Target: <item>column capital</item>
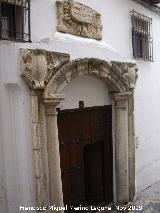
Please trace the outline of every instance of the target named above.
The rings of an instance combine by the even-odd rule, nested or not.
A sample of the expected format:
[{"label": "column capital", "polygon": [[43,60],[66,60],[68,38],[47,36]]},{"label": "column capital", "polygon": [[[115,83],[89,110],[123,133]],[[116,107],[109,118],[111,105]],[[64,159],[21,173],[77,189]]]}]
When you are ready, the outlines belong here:
[{"label": "column capital", "polygon": [[115,105],[115,109],[120,110],[127,110],[128,108],[128,102],[129,98],[132,93],[128,92],[123,92],[125,93],[112,93],[112,96],[115,104],[113,105]]},{"label": "column capital", "polygon": [[48,96],[44,96],[43,98],[43,102],[45,105],[49,105],[56,106],[60,103],[60,101],[65,99],[65,95],[63,94],[52,94]]},{"label": "column capital", "polygon": [[112,96],[114,101],[127,101],[132,93],[130,92],[125,92],[121,93],[111,93],[111,97]]},{"label": "column capital", "polygon": [[61,100],[64,100],[64,95],[62,94],[51,94],[53,95],[45,96],[44,95],[43,102],[45,105],[45,112],[47,116],[50,116],[57,115],[57,111],[56,108],[58,104],[59,104]]}]

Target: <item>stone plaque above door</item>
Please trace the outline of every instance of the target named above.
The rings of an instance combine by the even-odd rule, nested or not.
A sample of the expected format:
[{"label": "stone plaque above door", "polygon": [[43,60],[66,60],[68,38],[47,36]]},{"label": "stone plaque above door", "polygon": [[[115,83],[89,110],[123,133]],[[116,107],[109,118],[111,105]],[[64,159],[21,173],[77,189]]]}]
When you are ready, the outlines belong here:
[{"label": "stone plaque above door", "polygon": [[78,2],[76,2],[72,0],[65,0],[63,1],[57,1],[57,20],[58,18],[57,29],[58,31],[71,34],[94,39],[101,40],[102,38],[102,34],[101,15],[97,11],[85,5]]}]

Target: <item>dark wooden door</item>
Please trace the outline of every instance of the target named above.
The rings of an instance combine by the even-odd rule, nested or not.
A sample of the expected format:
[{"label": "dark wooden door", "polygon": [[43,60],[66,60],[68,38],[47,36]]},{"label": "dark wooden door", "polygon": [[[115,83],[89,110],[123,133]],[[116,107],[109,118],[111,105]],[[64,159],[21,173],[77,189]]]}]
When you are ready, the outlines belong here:
[{"label": "dark wooden door", "polygon": [[101,142],[97,142],[92,144],[90,144],[84,147],[84,170],[85,190],[85,197],[86,205],[98,204],[104,201],[105,200],[105,196],[104,191],[105,190],[104,185],[105,182],[104,177],[104,144],[102,140]]},{"label": "dark wooden door", "polygon": [[90,205],[95,204],[99,204],[103,202],[110,203],[113,198],[113,183],[112,148],[112,106],[105,106],[103,107],[94,107],[82,109],[66,110],[58,110],[58,128],[59,134],[60,152],[60,156],[63,192],[64,203],[69,206]]}]

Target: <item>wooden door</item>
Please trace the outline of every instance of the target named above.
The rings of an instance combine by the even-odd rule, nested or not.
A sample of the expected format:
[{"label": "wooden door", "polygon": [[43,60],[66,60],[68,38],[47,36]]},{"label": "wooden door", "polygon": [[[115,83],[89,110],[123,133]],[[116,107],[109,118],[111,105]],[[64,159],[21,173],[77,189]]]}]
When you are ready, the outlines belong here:
[{"label": "wooden door", "polygon": [[68,205],[72,205],[76,206],[80,203],[84,204],[84,196],[83,163],[83,152],[82,139],[81,122],[82,124],[81,117],[81,112],[71,111],[67,111],[62,112],[62,110],[58,115],[58,127],[59,133],[60,151],[61,173],[62,182],[64,203]]},{"label": "wooden door", "polygon": [[105,200],[104,187],[104,163],[104,143],[102,140],[101,142],[97,142],[92,144],[90,144],[84,147],[84,170],[85,190],[85,199],[86,205],[98,204],[104,201]]},{"label": "wooden door", "polygon": [[113,184],[112,149],[112,110],[111,106],[106,106],[102,107],[92,107],[90,108],[58,111],[58,128],[59,134],[60,152],[60,156],[63,192],[64,202],[66,205],[73,206],[99,204],[103,202],[111,202],[113,198]]}]

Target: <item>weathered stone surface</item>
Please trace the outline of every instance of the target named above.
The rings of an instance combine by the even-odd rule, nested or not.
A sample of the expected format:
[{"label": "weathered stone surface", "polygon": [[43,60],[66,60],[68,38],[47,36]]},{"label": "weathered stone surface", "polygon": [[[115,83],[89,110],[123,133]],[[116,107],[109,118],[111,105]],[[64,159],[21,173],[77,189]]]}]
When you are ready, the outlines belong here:
[{"label": "weathered stone surface", "polygon": [[[62,190],[61,173],[60,164],[59,145],[58,133],[57,120],[57,112],[56,108],[57,106],[63,98],[59,96],[55,95],[55,97],[48,99],[44,99],[45,107],[46,121],[46,125],[47,145],[48,156],[49,174],[49,188],[50,200],[50,204],[58,207],[63,207],[63,194]],[[60,212],[64,212],[62,211],[57,211]]]},{"label": "weathered stone surface", "polygon": [[47,187],[47,181],[45,165],[44,156],[44,134],[42,130],[42,123],[43,121],[41,113],[43,109],[43,105],[41,104],[39,104],[38,97],[34,94],[33,93],[31,97],[32,115],[32,129],[33,147],[34,155],[35,171],[37,187],[37,193],[36,198],[38,206],[42,206],[47,207],[49,204],[49,200],[47,194],[48,194]]},{"label": "weathered stone surface", "polygon": [[110,92],[128,92],[133,90],[135,86],[135,84],[137,80],[137,70],[138,70],[135,64],[131,63],[111,62],[110,63],[96,58],[86,58],[82,59],[78,59],[71,61],[60,68],[52,77],[46,87],[45,91],[45,95],[49,95],[53,93],[58,93],[63,89],[63,85],[66,86],[70,81],[79,76],[84,75],[91,75],[105,82]]},{"label": "weathered stone surface", "polygon": [[64,2],[60,1],[57,1],[57,17],[58,21],[57,30],[61,32],[68,33],[76,35],[95,39],[99,40],[102,39],[102,33],[101,16],[98,12],[87,6],[83,4],[76,2],[72,0],[64,0]]},{"label": "weathered stone surface", "polygon": [[132,63],[118,62],[113,61],[109,62],[95,58],[90,58],[78,59],[71,61],[69,54],[52,52],[40,49],[21,49],[22,61],[22,76],[25,80],[29,87],[33,90],[45,90],[45,94],[49,95],[50,94],[57,93],[59,86],[63,84],[65,85],[78,76],[85,75],[92,75],[106,82],[110,92],[128,92],[133,90],[138,77],[137,71],[138,71],[136,64]]},{"label": "weathered stone surface", "polygon": [[43,90],[48,82],[53,73],[61,66],[65,63],[69,61],[69,57],[70,58],[68,54],[52,52],[40,49],[34,49],[36,50],[30,49],[21,49],[22,61],[22,76],[25,80],[28,85],[31,89],[35,89],[37,90],[41,89]]}]

